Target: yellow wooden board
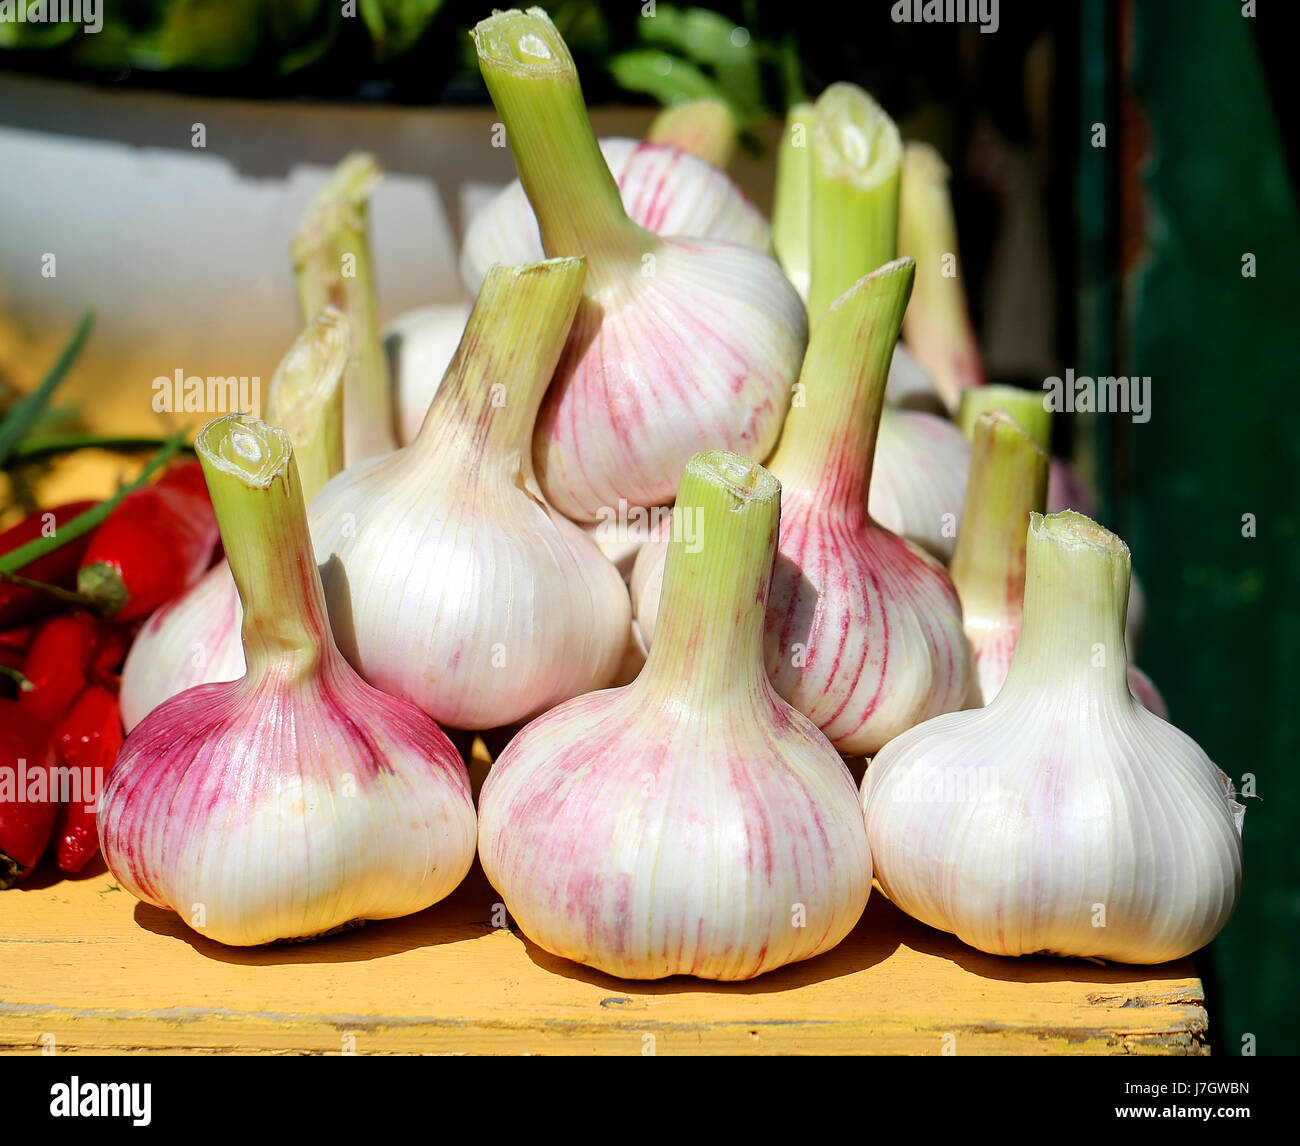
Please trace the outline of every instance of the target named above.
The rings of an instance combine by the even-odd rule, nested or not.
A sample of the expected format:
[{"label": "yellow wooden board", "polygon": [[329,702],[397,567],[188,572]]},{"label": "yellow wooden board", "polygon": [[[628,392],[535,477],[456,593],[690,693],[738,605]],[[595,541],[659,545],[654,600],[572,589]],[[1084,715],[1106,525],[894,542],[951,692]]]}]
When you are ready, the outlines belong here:
[{"label": "yellow wooden board", "polygon": [[1188,961],[1146,969],[1044,959],[1007,960],[981,954],[904,916],[876,889],[856,931],[834,951],[746,983],[720,985],[680,977],[655,983],[625,982],[550,956],[516,931],[492,926],[498,898],[478,867],[450,899],[414,917],[376,923],[317,942],[258,949],[227,949],[190,931],[176,915],[140,903],[119,889],[98,860],[93,871],[68,881],[42,876],[0,895],[0,1054],[117,1054],[307,1053],[704,1054],[1206,1054],[1207,1020],[1202,991]]}]

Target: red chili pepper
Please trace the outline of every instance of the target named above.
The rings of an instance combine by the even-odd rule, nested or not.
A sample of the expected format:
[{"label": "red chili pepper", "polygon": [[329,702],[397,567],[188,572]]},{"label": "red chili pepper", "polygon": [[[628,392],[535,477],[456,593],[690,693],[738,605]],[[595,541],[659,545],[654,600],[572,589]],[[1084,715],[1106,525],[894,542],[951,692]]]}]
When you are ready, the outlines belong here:
[{"label": "red chili pepper", "polygon": [[[71,520],[98,503],[91,501],[79,501],[40,511],[24,519],[0,535],[0,554],[7,553],[33,540],[56,533],[59,526]],[[19,571],[22,576],[67,589],[74,587],[80,562],[90,542],[90,534],[84,534],[50,553],[31,562]],[[61,603],[48,595],[27,587],[0,581],[0,628],[8,629],[15,625],[39,618],[61,607]]]},{"label": "red chili pepper", "polygon": [[100,644],[99,626],[95,618],[83,611],[51,617],[38,628],[27,650],[22,669],[32,688],[20,694],[19,703],[27,713],[44,727],[50,728],[65,714],[79,695],[90,683],[90,675]]},{"label": "red chili pepper", "polygon": [[68,872],[79,872],[99,849],[96,821],[99,794],[124,740],[117,698],[107,689],[93,684],[81,694],[67,715],[55,728],[54,739],[62,766],[67,769],[72,792],[62,808],[54,834],[57,867]]},{"label": "red chili pepper", "polygon": [[11,887],[26,877],[42,856],[49,841],[58,811],[57,792],[53,791],[55,754],[49,733],[15,702],[0,699],[0,890]]},{"label": "red chili pepper", "polygon": [[199,462],[195,461],[178,465],[153,484],[130,493],[96,531],[82,559],[77,579],[77,590],[98,604],[102,611],[120,621],[140,620],[196,582],[208,568],[219,533]]}]

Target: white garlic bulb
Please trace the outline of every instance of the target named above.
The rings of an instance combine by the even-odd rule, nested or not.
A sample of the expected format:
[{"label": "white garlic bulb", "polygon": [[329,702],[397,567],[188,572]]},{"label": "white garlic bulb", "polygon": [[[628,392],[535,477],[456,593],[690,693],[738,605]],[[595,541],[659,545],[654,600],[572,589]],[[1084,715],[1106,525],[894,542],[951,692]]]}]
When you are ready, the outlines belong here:
[{"label": "white garlic bulb", "polygon": [[286,433],[248,417],[233,414],[204,426],[196,442],[244,610],[242,628],[249,668],[239,681],[205,684],[172,697],[142,720],[128,736],[107,779],[98,820],[104,856],[115,878],[128,892],[160,908],[175,910],[192,928],[220,943],[241,946],[315,937],[355,922],[401,916],[422,910],[448,895],[466,875],[474,858],[476,821],[466,769],[445,734],[415,706],[372,689],[349,668],[331,640],[319,578],[312,557],[301,490]]},{"label": "white garlic bulb", "polygon": [[869,513],[881,526],[915,543],[944,562],[951,559],[958,535],[970,464],[970,444],[953,423],[935,414],[915,409],[898,409],[888,405],[882,409],[869,497]]},{"label": "white garlic bulb", "polygon": [[763,668],[764,609],[778,527],[780,486],[759,464],[722,450],[693,458],[682,479],[676,512],[700,521],[700,546],[675,541],[670,548],[659,637],[635,683],[578,698],[539,717],[514,738],[494,765],[480,794],[480,854],[485,872],[527,937],[550,952],[625,978],[655,979],[680,973],[721,980],[745,979],[828,950],[848,934],[864,910],[871,884],[871,861],[851,775],[823,735],[775,694]]},{"label": "white garlic bulb", "polygon": [[469,302],[456,302],[417,308],[400,316],[384,329],[383,340],[395,392],[398,445],[408,445],[416,438],[432,400],[460,341],[472,307]]},{"label": "white garlic bulb", "polygon": [[[600,139],[599,148],[617,187],[629,219],[653,233],[671,237],[709,238],[738,244],[767,255],[772,249],[771,229],[762,213],[721,170],[674,145],[623,138]],[[472,292],[478,289],[489,268],[495,264],[512,265],[540,260],[546,256],[536,217],[520,179],[514,179],[475,212],[467,227],[460,263],[462,280]]]},{"label": "white garlic bulb", "polygon": [[702,448],[727,448],[759,460],[775,445],[806,340],[807,319],[802,302],[773,259],[750,248],[709,239],[661,237],[630,220],[592,132],[573,61],[563,40],[543,10],[498,12],[473,30],[482,74],[502,119],[548,255],[585,254],[589,268],[582,304],[539,418],[533,445],[537,475],[548,502],[574,520],[592,522],[621,499],[638,506],[671,503],[685,462]]},{"label": "white garlic bulb", "polygon": [[875,755],[863,783],[862,797],[877,877],[886,894],[905,912],[984,951],[1004,955],[1052,954],[1147,964],[1182,958],[1209,942],[1227,922],[1239,897],[1242,877],[1241,808],[1230,781],[1190,737],[1149,712],[1129,692],[1123,631],[1130,562],[1126,545],[1082,515],[1068,512],[1030,520],[1023,626],[1007,681],[988,707],[940,716],[903,734]]},{"label": "white garlic bulb", "polygon": [[459,348],[415,442],[392,454],[345,469],[319,492],[308,512],[335,636],[348,661],[374,686],[412,701],[450,728],[488,729],[529,718],[573,696],[605,685],[614,677],[626,645],[631,606],[622,578],[589,537],[545,502],[536,487],[529,449],[536,413],[578,304],[584,270],[583,259],[558,259],[516,268],[493,268],[483,286]]}]

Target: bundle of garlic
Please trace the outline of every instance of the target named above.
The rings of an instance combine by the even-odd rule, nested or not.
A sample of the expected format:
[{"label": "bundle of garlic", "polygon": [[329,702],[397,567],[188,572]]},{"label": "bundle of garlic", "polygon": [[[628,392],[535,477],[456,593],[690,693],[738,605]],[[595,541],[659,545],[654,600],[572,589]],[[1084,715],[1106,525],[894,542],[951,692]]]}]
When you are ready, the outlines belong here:
[{"label": "bundle of garlic", "polygon": [[385,352],[379,333],[368,234],[368,197],[381,172],[370,155],[354,154],[343,159],[306,212],[291,247],[302,320],[307,324],[327,305],[345,312],[349,323],[349,360],[344,382],[344,456],[346,465],[391,451],[395,446],[393,396]]},{"label": "bundle of garlic", "polygon": [[1129,580],[1129,550],[1119,539],[1076,512],[1031,516],[1023,624],[1010,672],[1000,692],[986,708],[940,716],[899,736],[873,759],[861,793],[877,879],[901,909],[983,951],[1005,955],[1048,954],[1154,964],[1188,955],[1210,941],[1227,922],[1238,899],[1242,877],[1241,808],[1231,783],[1190,737],[1144,709],[1129,690],[1122,625]]},{"label": "bundle of garlic", "polygon": [[582,530],[548,505],[536,487],[530,448],[537,411],[569,331],[583,289],[584,261],[570,258],[490,271],[468,322],[465,334],[414,443],[391,454],[347,468],[323,488],[310,506],[310,521],[335,636],[347,659],[372,685],[412,701],[441,722],[454,728],[484,729],[528,719],[567,699],[610,683],[629,635],[630,601],[620,574]]},{"label": "bundle of garlic", "polygon": [[778,529],[781,486],[762,466],[734,454],[714,450],[691,459],[680,485],[676,516],[698,524],[698,545],[675,539],[669,548],[659,637],[640,676],[628,686],[579,697],[537,719],[513,740],[490,771],[480,797],[480,855],[485,872],[526,935],[548,951],[625,978],[652,979],[680,973],[721,980],[745,979],[828,950],[849,934],[865,907],[871,886],[871,859],[851,776],[825,736],[774,692],[763,665],[764,615]]},{"label": "bundle of garlic", "polygon": [[[905,259],[891,262],[863,278],[835,302],[815,326],[792,409],[769,467],[783,485],[784,501],[779,552],[767,615],[766,664],[779,694],[814,721],[842,753],[868,755],[905,730],[934,715],[960,707],[970,694],[971,664],[956,591],[940,562],[873,521],[866,509],[887,370],[911,284],[915,264]],[[632,584],[638,622],[652,655],[658,644],[658,571],[670,546],[649,543],[639,555]],[[674,515],[673,530],[689,528]]]},{"label": "bundle of garlic", "polygon": [[533,447],[538,476],[549,503],[576,521],[596,521],[601,510],[625,500],[631,505],[650,506],[671,502],[685,461],[702,448],[723,447],[760,459],[775,445],[806,340],[806,318],[801,301],[772,258],[745,247],[713,240],[664,238],[631,221],[591,129],[572,59],[563,40],[543,10],[501,12],[473,30],[483,77],[506,128],[524,190],[536,214],[544,247],[549,255],[584,254],[590,264],[582,305],[539,418]]},{"label": "bundle of garlic", "polygon": [[116,880],[139,899],[177,912],[204,936],[236,947],[311,937],[360,921],[401,916],[421,910],[447,896],[466,875],[474,858],[476,822],[466,770],[454,748],[432,720],[414,706],[370,688],[348,667],[330,636],[320,581],[313,561],[302,495],[287,434],[249,417],[234,414],[206,425],[196,442],[243,607],[243,638],[248,669],[242,680],[190,688],[153,711],[129,734],[103,791],[99,828],[104,856]]},{"label": "bundle of garlic", "polygon": [[[197,685],[239,679],[245,673],[240,597],[228,562],[221,560],[191,590],[153,612],[136,637],[123,666],[120,694],[121,716],[127,732],[167,699]],[[349,359],[349,331],[346,317],[334,308],[325,308],[308,324],[276,368],[270,384],[264,415],[266,421],[286,431],[291,442],[305,502],[343,467],[343,375]]]}]

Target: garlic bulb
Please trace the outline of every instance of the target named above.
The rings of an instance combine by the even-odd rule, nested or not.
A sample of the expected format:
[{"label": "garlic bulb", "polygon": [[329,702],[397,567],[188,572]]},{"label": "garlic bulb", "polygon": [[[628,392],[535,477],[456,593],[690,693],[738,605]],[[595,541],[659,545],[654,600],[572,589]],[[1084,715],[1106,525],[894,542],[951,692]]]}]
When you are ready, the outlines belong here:
[{"label": "garlic bulb", "polygon": [[246,416],[233,415],[208,424],[196,440],[226,549],[244,607],[243,634],[249,671],[240,681],[204,685],[175,696],[147,716],[128,736],[104,789],[98,826],[105,858],[118,883],[143,901],[177,912],[198,932],[221,943],[239,946],[313,937],[357,921],[395,917],[422,910],[449,894],[469,870],[474,856],[476,822],[466,770],[448,739],[416,706],[379,693],[353,674],[330,639],[320,582],[313,562],[302,496],[286,433]]},{"label": "garlic bulb", "polygon": [[586,254],[589,268],[582,305],[538,420],[533,446],[538,477],[548,502],[576,521],[593,521],[622,498],[632,505],[653,506],[671,502],[684,464],[699,449],[723,447],[760,459],[775,445],[805,343],[807,323],[802,303],[772,258],[738,245],[703,239],[666,239],[640,227],[629,218],[591,130],[572,59],[559,33],[542,10],[499,12],[473,30],[482,72],[503,122],[548,255]]},{"label": "garlic bulb", "polygon": [[417,308],[400,316],[384,329],[383,340],[395,392],[398,444],[406,445],[415,440],[433,398],[460,341],[471,310],[471,303],[457,302]]},{"label": "garlic bulb", "polygon": [[887,405],[882,408],[869,499],[870,515],[884,528],[903,537],[945,562],[951,558],[959,530],[970,465],[970,444],[950,421],[934,414],[915,409],[897,409]]},{"label": "garlic bulb", "polygon": [[985,708],[939,716],[895,739],[875,757],[862,784],[864,811],[877,877],[886,894],[903,910],[981,950],[1000,955],[1051,954],[1147,964],[1182,958],[1209,942],[1227,922],[1239,897],[1242,875],[1241,808],[1231,783],[1190,737],[1144,709],[1129,692],[1122,627],[1129,572],[1129,551],[1119,539],[1075,512],[1034,516],[1029,528],[1024,622],[1011,670],[998,696]]},{"label": "garlic bulb", "polygon": [[949,171],[936,150],[925,143],[909,142],[903,150],[898,232],[898,252],[914,257],[918,267],[915,293],[904,321],[904,333],[910,349],[932,374],[949,409],[956,411],[964,388],[983,384],[986,380],[981,356],[968,311],[959,260],[955,217],[948,184]]},{"label": "garlic bulb", "polygon": [[369,243],[368,198],[381,173],[373,157],[358,152],[343,159],[307,210],[291,247],[303,323],[307,323],[326,306],[334,306],[347,315],[350,329],[349,361],[344,384],[344,448],[346,465],[390,451],[395,445],[392,389],[384,349],[379,336]]},{"label": "garlic bulb", "polygon": [[515,737],[491,769],[480,796],[480,855],[485,872],[526,935],[549,952],[625,978],[655,979],[680,973],[721,980],[743,980],[830,949],[849,933],[865,908],[871,885],[871,860],[849,771],[814,725],[779,699],[767,679],[762,658],[764,610],[778,527],[780,486],[760,465],[733,454],[714,450],[691,460],[681,481],[676,513],[700,521],[699,548],[675,540],[670,547],[659,638],[635,683],[578,698],[538,718]]},{"label": "garlic bulb", "polygon": [[581,298],[583,259],[559,259],[515,268],[494,267],[483,286],[459,348],[415,441],[392,454],[347,468],[324,487],[310,506],[311,527],[336,639],[348,660],[374,686],[412,701],[440,722],[455,728],[485,729],[529,718],[562,701],[610,682],[626,645],[631,605],[621,576],[584,532],[545,503],[535,485],[529,446],[539,405]]},{"label": "garlic bulb", "polygon": [[[971,682],[971,664],[956,591],[941,563],[873,521],[865,510],[887,371],[914,270],[910,260],[897,260],[864,277],[827,311],[814,329],[794,402],[777,450],[767,466],[784,487],[781,534],[767,617],[766,662],[777,692],[816,723],[841,753],[870,755],[898,733],[938,713],[958,708],[966,701]],[[645,545],[631,580],[638,622],[652,654],[658,642],[654,562],[662,560],[666,546]],[[674,514],[673,527],[688,533],[690,526]]]},{"label": "garlic bulb", "polygon": [[[242,614],[238,591],[228,563],[222,558],[186,593],[157,609],[143,625],[132,644],[123,667],[119,700],[123,726],[128,732],[163,701],[199,684],[238,680],[246,672],[241,634]],[[328,306],[313,318],[278,365],[271,379],[264,415],[267,421],[285,430],[293,446],[304,499],[308,501],[343,464],[343,392],[341,383],[349,358],[349,326],[344,314]]]},{"label": "garlic bulb", "polygon": [[[598,140],[599,151],[616,183],[625,213],[633,222],[654,233],[671,237],[712,239],[738,244],[767,255],[772,249],[771,228],[762,213],[722,171],[690,153],[668,144],[616,137]],[[506,185],[474,213],[467,226],[460,261],[461,278],[469,290],[477,291],[491,265],[515,265],[546,257],[536,215],[519,178]]]}]

